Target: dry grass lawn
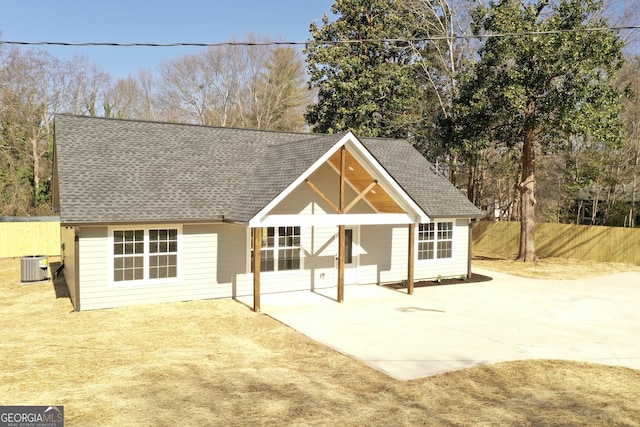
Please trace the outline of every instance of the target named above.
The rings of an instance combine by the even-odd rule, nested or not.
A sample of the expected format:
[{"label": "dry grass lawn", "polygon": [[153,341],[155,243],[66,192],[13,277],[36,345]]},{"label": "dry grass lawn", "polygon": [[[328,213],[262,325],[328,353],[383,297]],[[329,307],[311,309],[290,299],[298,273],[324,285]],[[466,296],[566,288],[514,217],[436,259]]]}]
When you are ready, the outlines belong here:
[{"label": "dry grass lawn", "polygon": [[378,426],[425,425],[443,426],[464,425],[577,425],[586,426],[637,425],[640,421],[640,370],[563,361],[522,361],[483,366],[412,381],[396,381],[352,359],[316,343],[263,314],[257,314],[231,299],[160,304],[74,313],[68,298],[56,298],[52,283],[20,285],[20,260],[0,260],[0,320],[3,330],[0,358],[0,405],[65,405],[66,426],[236,426],[257,425]]},{"label": "dry grass lawn", "polygon": [[484,268],[524,277],[548,279],[575,279],[628,271],[640,271],[640,266],[632,264],[603,262],[583,261],[560,258],[543,258],[539,262],[531,263],[527,263],[515,261],[511,258],[495,258],[479,257],[473,259],[472,264],[475,267]]}]

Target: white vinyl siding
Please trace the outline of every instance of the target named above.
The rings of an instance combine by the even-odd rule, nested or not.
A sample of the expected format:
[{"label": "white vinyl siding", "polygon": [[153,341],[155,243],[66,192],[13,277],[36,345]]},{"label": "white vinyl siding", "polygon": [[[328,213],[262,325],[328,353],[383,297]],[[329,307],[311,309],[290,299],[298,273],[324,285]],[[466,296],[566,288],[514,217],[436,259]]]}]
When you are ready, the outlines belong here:
[{"label": "white vinyl siding", "polygon": [[[234,296],[235,277],[237,273],[245,268],[246,260],[242,254],[246,254],[245,236],[246,228],[227,224],[182,225],[182,243],[180,247],[182,262],[182,276],[178,278],[167,278],[155,283],[151,281],[147,283],[120,285],[110,285],[109,236],[107,227],[81,227],[79,231],[79,253],[80,309],[84,310],[147,303],[230,297]],[[161,227],[149,226],[140,228],[158,229]]]},{"label": "white vinyl siding", "polygon": [[[360,256],[358,272],[359,284],[387,283],[398,282],[407,279],[408,267],[408,226],[404,225],[372,225],[360,227],[360,244],[362,252]],[[418,227],[416,227],[416,259],[414,263],[414,281],[432,280],[442,277],[459,277],[468,274],[468,243],[469,219],[458,219],[456,220],[441,220],[441,222],[451,222],[452,226],[451,235],[451,250],[452,256],[449,258],[418,261]]]},{"label": "white vinyl siding", "polygon": [[[451,242],[441,246],[441,253],[439,254],[436,246],[436,259],[424,260],[416,260],[414,267],[414,276],[416,281],[421,280],[428,280],[452,277],[457,278],[468,275],[468,253],[469,219],[462,219],[444,220],[438,220],[438,223],[452,223],[452,229],[450,233],[448,231],[444,232],[440,236],[442,241]],[[452,235],[450,240],[445,237]],[[450,251],[451,256],[447,256]]]},{"label": "white vinyl siding", "polygon": [[306,255],[304,264],[306,269],[310,271],[311,283],[310,289],[316,289],[337,286],[337,272],[335,264],[337,254],[336,247],[333,243],[336,237],[335,231],[335,227],[310,227],[305,229],[306,236],[304,250]]},{"label": "white vinyl siding", "polygon": [[358,280],[360,284],[388,283],[405,280],[408,272],[408,225],[371,225],[360,227],[360,241],[361,253],[359,261]]},{"label": "white vinyl siding", "polygon": [[[244,296],[252,295],[253,275],[250,271],[250,231],[247,227],[224,224],[182,225],[182,243],[179,247],[182,260],[182,278],[156,284],[116,285],[110,284],[109,235],[107,227],[79,227],[79,257],[80,309],[85,310],[143,303]],[[336,227],[301,227],[301,251],[304,257],[303,269],[261,273],[261,289],[263,294],[296,290],[309,290],[332,287],[337,285],[336,256]],[[370,284],[396,282],[407,279],[408,225],[370,225],[359,227],[358,266],[357,278],[359,284]],[[433,280],[439,277],[459,277],[467,274],[469,220],[453,220],[452,258],[415,262],[415,280]]]},{"label": "white vinyl siding", "polygon": [[[304,259],[301,263],[301,270],[262,272],[260,278],[262,294],[301,290],[310,290],[336,286],[337,280],[335,265],[335,227],[301,227],[301,248]],[[250,256],[247,256],[246,274],[237,274],[237,296],[247,296],[253,294],[253,274],[251,268]],[[251,231],[247,229],[246,234],[246,242],[249,247],[251,239]]]}]

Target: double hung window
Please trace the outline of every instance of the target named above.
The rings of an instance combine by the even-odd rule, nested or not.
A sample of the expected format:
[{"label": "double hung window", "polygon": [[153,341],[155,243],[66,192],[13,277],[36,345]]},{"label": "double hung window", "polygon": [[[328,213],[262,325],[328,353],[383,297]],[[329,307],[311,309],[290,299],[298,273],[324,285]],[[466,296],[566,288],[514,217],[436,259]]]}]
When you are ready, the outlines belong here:
[{"label": "double hung window", "polygon": [[113,282],[141,281],[174,278],[178,278],[179,238],[179,228],[154,228],[152,229],[140,229],[112,230]]},{"label": "double hung window", "polygon": [[418,246],[417,250],[418,260],[443,259],[452,258],[453,238],[453,222],[437,222],[435,223],[424,223],[419,225],[418,238]]}]

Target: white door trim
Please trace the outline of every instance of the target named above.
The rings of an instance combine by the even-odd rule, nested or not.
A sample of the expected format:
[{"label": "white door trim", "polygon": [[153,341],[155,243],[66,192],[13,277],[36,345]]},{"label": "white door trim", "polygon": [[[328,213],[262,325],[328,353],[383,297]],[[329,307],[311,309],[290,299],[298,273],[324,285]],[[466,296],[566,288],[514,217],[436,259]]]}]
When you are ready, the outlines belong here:
[{"label": "white door trim", "polygon": [[[345,250],[345,262],[344,281],[345,285],[356,284],[358,283],[358,271],[360,247],[360,225],[349,225],[345,227],[346,239],[348,243],[349,238],[348,234],[351,233],[351,263],[348,263],[347,260],[349,253]],[[335,260],[336,277],[337,277],[338,261],[337,262],[338,254],[338,230],[336,227],[335,250],[336,255]]]}]

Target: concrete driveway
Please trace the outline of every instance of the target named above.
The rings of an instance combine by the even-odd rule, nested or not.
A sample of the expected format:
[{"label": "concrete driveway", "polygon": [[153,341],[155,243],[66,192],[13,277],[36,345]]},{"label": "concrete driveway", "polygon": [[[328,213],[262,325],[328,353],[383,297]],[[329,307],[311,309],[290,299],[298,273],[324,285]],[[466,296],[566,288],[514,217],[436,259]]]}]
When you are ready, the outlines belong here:
[{"label": "concrete driveway", "polygon": [[542,280],[522,278],[474,268],[475,273],[493,277],[491,281],[456,285],[416,288],[413,296],[380,286],[346,286],[345,303],[335,303],[335,288],[318,292],[294,292],[262,296],[262,311],[313,339],[342,353],[353,357],[397,379],[405,380],[423,377],[477,365],[523,359],[566,359],[629,367],[640,370],[640,273],[623,273],[579,280]]}]

